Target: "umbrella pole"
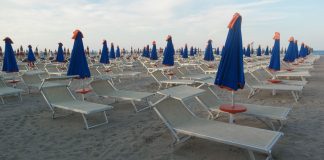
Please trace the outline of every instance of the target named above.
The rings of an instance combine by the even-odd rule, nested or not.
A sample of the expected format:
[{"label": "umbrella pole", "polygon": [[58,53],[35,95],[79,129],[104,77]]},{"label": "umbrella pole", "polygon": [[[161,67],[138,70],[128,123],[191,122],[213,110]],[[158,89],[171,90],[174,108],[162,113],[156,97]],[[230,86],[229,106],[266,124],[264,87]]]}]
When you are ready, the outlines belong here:
[{"label": "umbrella pole", "polygon": [[234,102],[234,91],[232,91],[232,105],[233,109],[235,105]]}]

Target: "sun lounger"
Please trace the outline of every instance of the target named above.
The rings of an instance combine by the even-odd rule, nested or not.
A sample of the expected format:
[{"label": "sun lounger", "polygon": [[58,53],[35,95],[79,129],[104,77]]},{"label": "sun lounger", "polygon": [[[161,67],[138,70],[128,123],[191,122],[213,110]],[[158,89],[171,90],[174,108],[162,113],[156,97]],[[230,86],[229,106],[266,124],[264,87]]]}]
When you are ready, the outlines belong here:
[{"label": "sun lounger", "polygon": [[[287,119],[288,114],[291,110],[291,108],[283,107],[266,106],[262,105],[253,104],[239,103],[235,103],[245,106],[247,109],[247,111],[242,113],[243,114],[250,115],[258,119],[263,122],[272,129],[275,130],[279,131],[283,126]],[[206,91],[200,95],[196,98],[204,108],[206,108],[209,114],[210,114],[210,118],[216,118],[221,111],[219,108],[221,104],[225,104],[224,102],[207,84],[202,84],[197,88],[202,89]],[[277,129],[275,126],[273,122],[275,121],[279,123],[279,127]],[[217,113],[216,117],[214,115],[215,111]],[[226,103],[231,105],[231,102]]]},{"label": "sun lounger", "polygon": [[[55,118],[56,108],[58,108],[69,111],[79,113],[81,114],[85,124],[86,129],[88,129],[103,125],[108,123],[108,119],[106,113],[106,111],[111,109],[113,108],[112,106],[93,103],[90,102],[77,100],[73,95],[69,87],[69,83],[68,85],[62,84],[59,86],[47,86],[43,84],[53,81],[62,80],[66,80],[73,77],[69,77],[56,78],[52,78],[44,79],[42,84],[41,87],[41,92],[44,98],[52,112],[52,116],[53,120]],[[97,124],[89,125],[87,118],[87,116],[96,113],[102,113],[104,117],[104,122],[102,123]]]},{"label": "sun lounger", "polygon": [[127,100],[131,101],[132,104],[136,112],[138,112],[142,111],[151,107],[150,105],[144,108],[138,109],[135,103],[135,101],[139,102],[145,100],[148,104],[148,97],[149,97],[155,94],[154,93],[142,92],[131,91],[123,90],[119,90],[114,87],[109,81],[102,79],[98,79],[100,80],[94,80],[90,82],[91,87],[95,93],[99,96],[104,97],[109,97],[117,99]]},{"label": "sun lounger", "polygon": [[[155,110],[157,114],[160,118],[165,124],[170,131],[174,139],[174,144],[186,141],[191,137],[195,137],[229,145],[241,148],[247,150],[249,154],[251,160],[255,160],[254,152],[263,153],[267,155],[267,159],[272,159],[271,151],[273,147],[277,142],[282,135],[283,137],[283,133],[274,131],[267,130],[244,126],[235,125],[221,122],[198,118],[189,110],[185,107],[181,100],[168,96],[166,96],[160,100],[153,105]],[[185,135],[181,138],[180,135]]]},{"label": "sun lounger", "polygon": [[250,93],[248,96],[248,98],[250,98],[255,95],[255,93],[261,90],[271,90],[274,96],[276,90],[285,91],[289,91],[291,92],[294,99],[297,102],[299,99],[303,89],[303,86],[292,85],[276,84],[263,84],[257,80],[254,76],[254,75],[249,72],[246,72],[245,74],[245,78],[246,86],[250,88]]},{"label": "sun lounger", "polygon": [[[37,70],[32,70],[34,71],[29,71],[24,73],[21,77],[24,83],[27,87],[28,89],[28,93],[30,93],[30,90],[33,88],[37,88],[39,90],[43,81],[43,80],[40,76],[40,75],[45,74],[47,73],[45,71]],[[60,85],[59,83],[55,83],[50,82],[43,84],[46,86],[53,86]]]},{"label": "sun lounger", "polygon": [[189,71],[184,67],[179,67],[172,70],[175,72],[176,72],[177,77],[185,79],[194,80],[200,80],[207,79],[213,77],[209,74],[193,74],[189,73]]},{"label": "sun lounger", "polygon": [[2,97],[13,95],[17,95],[19,97],[20,101],[22,101],[21,92],[22,94],[23,90],[11,87],[7,87],[3,80],[3,77],[0,77],[0,97],[3,104],[5,104],[4,98]]},{"label": "sun lounger", "polygon": [[174,84],[176,85],[183,84],[187,85],[192,84],[195,82],[192,80],[175,79],[169,79],[163,74],[161,70],[157,70],[151,73],[152,77],[156,80],[159,85],[159,88],[162,87],[162,84],[166,84],[166,86]]}]

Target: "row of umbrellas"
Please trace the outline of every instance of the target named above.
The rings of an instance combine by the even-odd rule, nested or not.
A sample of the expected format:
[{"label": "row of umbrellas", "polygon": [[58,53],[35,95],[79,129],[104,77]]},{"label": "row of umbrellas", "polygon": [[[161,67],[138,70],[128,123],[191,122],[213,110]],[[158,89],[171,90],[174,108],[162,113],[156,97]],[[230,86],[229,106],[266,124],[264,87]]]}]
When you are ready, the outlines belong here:
[{"label": "row of umbrellas", "polygon": [[[235,13],[228,26],[229,29],[225,44],[222,50],[220,62],[214,83],[222,88],[225,88],[233,92],[233,99],[232,104],[234,107],[234,91],[244,88],[245,83],[243,63],[243,56],[244,52],[242,42],[241,26],[242,18],[239,13]],[[73,33],[74,42],[69,65],[67,75],[77,75],[82,79],[90,76],[90,71],[87,62],[86,56],[82,39],[83,39],[83,33],[79,30],[75,30]],[[8,37],[4,39],[5,43],[5,53],[2,72],[18,72],[17,64],[11,44],[14,42]],[[309,53],[308,47],[303,44],[299,53],[298,52],[297,44],[293,37],[289,39],[290,43],[286,54],[284,58],[285,61],[292,62],[299,57],[306,57]],[[280,69],[280,33],[275,31],[274,40],[274,44],[272,51],[269,68],[276,71]],[[163,59],[162,64],[168,66],[174,66],[174,60],[175,50],[172,41],[172,36],[168,35],[166,39],[167,43],[163,53]],[[111,44],[111,50],[108,57],[108,50],[107,41],[104,40],[100,62],[105,64],[109,63],[109,58],[115,58],[120,56],[119,49],[115,53],[113,44]],[[149,46],[144,47],[143,54],[142,56],[149,58],[153,60],[157,60],[157,55],[156,44],[154,41],[151,53],[150,52]],[[214,59],[212,44],[212,40],[209,40],[205,51],[204,60],[209,61],[213,61]],[[58,62],[64,60],[63,54],[62,43],[59,43],[57,58]],[[31,46],[29,48],[28,58],[31,62],[35,60]],[[187,57],[188,49],[186,45],[181,57]],[[258,54],[261,54],[261,49],[257,49]],[[192,47],[190,52],[195,52]],[[219,50],[215,52],[219,54]],[[250,51],[248,48],[246,52]]]}]

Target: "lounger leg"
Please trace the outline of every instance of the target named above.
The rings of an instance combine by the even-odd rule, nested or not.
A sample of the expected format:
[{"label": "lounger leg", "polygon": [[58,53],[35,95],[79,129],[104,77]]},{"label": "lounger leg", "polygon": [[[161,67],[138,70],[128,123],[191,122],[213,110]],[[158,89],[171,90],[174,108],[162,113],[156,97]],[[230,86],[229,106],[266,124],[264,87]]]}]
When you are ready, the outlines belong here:
[{"label": "lounger leg", "polygon": [[255,160],[255,157],[253,151],[249,150],[248,151],[250,159],[251,160]]},{"label": "lounger leg", "polygon": [[3,104],[5,104],[3,97],[1,96],[2,105]]},{"label": "lounger leg", "polygon": [[22,102],[22,98],[21,93],[18,94],[20,101],[21,102]]},{"label": "lounger leg", "polygon": [[105,120],[104,122],[97,124],[96,124],[89,126],[87,119],[85,115],[86,114],[82,114],[83,119],[87,130],[91,129],[92,128],[100,126],[106,124],[108,124],[108,118],[106,114],[106,111],[103,111],[104,116]]},{"label": "lounger leg", "polygon": [[[132,104],[134,108],[136,113],[140,112],[149,108],[151,108],[151,106],[149,102],[148,105],[149,106],[139,109],[136,107],[135,101],[132,100],[131,103]],[[147,98],[146,97],[146,102],[148,102]]]}]

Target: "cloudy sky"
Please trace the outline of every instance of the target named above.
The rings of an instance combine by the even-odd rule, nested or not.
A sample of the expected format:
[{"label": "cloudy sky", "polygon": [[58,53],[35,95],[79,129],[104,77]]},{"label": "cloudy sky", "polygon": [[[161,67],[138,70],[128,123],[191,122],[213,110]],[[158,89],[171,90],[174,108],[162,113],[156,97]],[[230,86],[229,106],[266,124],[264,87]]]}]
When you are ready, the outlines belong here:
[{"label": "cloudy sky", "polygon": [[[142,48],[145,44],[150,44],[153,40],[157,41],[158,47],[165,47],[165,39],[168,34],[172,35],[175,47],[182,47],[186,42],[190,46],[204,47],[208,39],[213,39],[213,47],[222,46],[226,38],[228,30],[226,27],[232,16],[236,12],[240,12],[243,18],[242,25],[242,34],[244,44],[250,43],[273,46],[272,35],[278,30],[281,34],[282,47],[286,47],[289,36],[293,36],[300,42],[304,42],[310,45],[316,49],[324,49],[324,21],[322,21],[324,1],[320,0],[201,0],[89,0],[0,0],[0,38],[8,36],[12,38],[14,42],[14,48],[22,45],[25,47],[30,44],[42,48],[57,49],[57,42],[62,42],[65,47],[72,48],[73,41],[71,40],[72,32],[76,29],[80,29],[84,35],[84,43],[92,49],[97,49],[101,48],[101,43],[103,39],[118,44],[122,47],[129,48],[132,46]],[[4,44],[2,41],[1,45],[3,48]]]}]

